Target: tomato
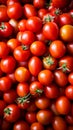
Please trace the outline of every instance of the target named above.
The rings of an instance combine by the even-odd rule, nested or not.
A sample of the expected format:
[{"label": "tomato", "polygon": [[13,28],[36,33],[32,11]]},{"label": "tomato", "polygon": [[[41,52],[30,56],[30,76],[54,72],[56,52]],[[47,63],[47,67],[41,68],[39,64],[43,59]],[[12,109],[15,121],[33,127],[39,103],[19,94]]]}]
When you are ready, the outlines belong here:
[{"label": "tomato", "polygon": [[49,49],[49,51],[51,55],[55,58],[59,58],[63,57],[66,51],[66,48],[63,42],[59,40],[55,40],[50,44]]},{"label": "tomato", "polygon": [[38,10],[38,14],[39,18],[41,18],[42,19],[45,14],[48,13],[48,10],[44,8],[42,8]]},{"label": "tomato", "polygon": [[13,33],[16,35],[18,31],[18,21],[14,19],[10,19],[9,22],[9,23],[13,28]]},{"label": "tomato", "polygon": [[63,72],[68,72],[69,73],[73,71],[73,57],[68,55],[69,56],[66,56],[62,57],[59,61],[59,68],[62,69]]},{"label": "tomato", "polygon": [[62,130],[68,129],[67,128],[67,126],[66,122],[63,118],[59,116],[55,116],[53,121],[53,125],[52,123],[54,130],[59,130],[57,129]]},{"label": "tomato", "polygon": [[45,86],[44,91],[45,94],[47,98],[54,99],[58,97],[59,95],[59,90],[56,84],[50,84],[52,85]]},{"label": "tomato", "polygon": [[42,27],[42,21],[39,17],[35,16],[28,18],[26,24],[26,26],[27,30],[31,31],[35,33],[40,31]]},{"label": "tomato", "polygon": [[46,2],[46,0],[40,0],[42,1],[38,0],[33,0],[33,4],[35,8],[43,8],[45,6]]},{"label": "tomato", "polygon": [[72,42],[73,40],[73,26],[71,25],[65,25],[61,27],[60,30],[60,38],[65,41],[68,42]]},{"label": "tomato", "polygon": [[2,59],[1,60],[1,70],[5,73],[12,73],[14,70],[16,66],[16,61],[13,56],[7,56],[6,58]]},{"label": "tomato", "polygon": [[54,79],[57,85],[59,85],[61,87],[65,87],[67,85],[68,81],[67,75],[63,72],[60,70],[55,70],[54,75]]},{"label": "tomato", "polygon": [[53,74],[50,70],[44,69],[45,70],[41,70],[38,75],[38,79],[40,83],[44,85],[48,85],[52,83],[54,76],[53,78]]},{"label": "tomato", "polygon": [[7,13],[7,6],[3,5],[0,5],[0,22],[5,22],[9,20]]},{"label": "tomato", "polygon": [[56,108],[59,113],[63,115],[65,115],[69,113],[71,108],[71,104],[69,100],[66,96],[60,96],[56,101]]},{"label": "tomato", "polygon": [[17,46],[14,50],[13,53],[14,57],[17,61],[22,62],[28,60],[31,54],[28,46],[24,45],[19,45],[21,46]]},{"label": "tomato", "polygon": [[19,42],[21,42],[21,40],[23,32],[20,31],[18,32],[16,37]]},{"label": "tomato", "polygon": [[43,125],[47,125],[51,123],[53,116],[53,115],[52,111],[48,109],[49,110],[44,109],[46,110],[42,109],[44,110],[39,110],[36,115],[36,117],[38,121],[39,122]]},{"label": "tomato", "polygon": [[13,130],[29,130],[29,125],[27,124],[28,123],[23,120],[20,120],[16,122],[15,123],[13,126]]},{"label": "tomato", "polygon": [[[33,55],[37,56],[41,56],[45,54],[47,48],[46,47],[45,43],[41,41],[34,41],[30,46],[30,50]],[[41,51],[40,52],[40,50],[41,50]]]},{"label": "tomato", "polygon": [[35,103],[37,107],[37,108],[42,109],[48,109],[46,108],[50,107],[51,102],[50,101],[46,96],[41,96],[35,99]]},{"label": "tomato", "polygon": [[11,80],[12,83],[16,83],[17,82],[15,78],[14,72],[12,73],[7,74],[7,75]]},{"label": "tomato", "polygon": [[19,107],[15,104],[11,104],[7,106],[6,106],[4,110],[4,118],[9,122],[16,122],[20,117],[20,111]]},{"label": "tomato", "polygon": [[21,42],[25,45],[29,45],[33,42],[35,41],[35,36],[33,32],[31,31],[25,31],[22,33]]},{"label": "tomato", "polygon": [[70,85],[66,87],[65,92],[66,96],[71,100],[73,100],[73,86],[71,85]]},{"label": "tomato", "polygon": [[12,3],[14,4],[8,5],[7,9],[7,13],[9,17],[9,18],[16,19],[16,20],[22,17],[23,11],[21,4],[17,2]]},{"label": "tomato", "polygon": [[73,42],[69,42],[67,45],[67,50],[70,55],[73,55]]},{"label": "tomato", "polygon": [[66,118],[66,122],[70,125],[73,125],[73,116],[71,115],[66,115],[65,120]]},{"label": "tomato", "polygon": [[29,85],[26,83],[18,83],[16,90],[18,95],[18,96],[22,97],[27,95],[29,92]]},{"label": "tomato", "polygon": [[[49,22],[45,24],[44,23],[43,29],[43,33],[47,40],[56,40],[58,37],[59,33],[59,29],[56,23],[54,22]],[[54,34],[54,35],[53,36],[53,34]]]},{"label": "tomato", "polygon": [[0,58],[4,58],[9,54],[10,50],[8,46],[5,42],[0,42]]},{"label": "tomato", "polygon": [[68,130],[73,130],[73,126],[71,125],[72,126],[68,126]]},{"label": "tomato", "polygon": [[18,67],[15,71],[15,77],[16,81],[20,82],[24,82],[29,80],[30,76],[30,73],[28,69],[24,67]]},{"label": "tomato", "polygon": [[23,8],[24,16],[27,18],[31,18],[29,17],[36,16],[37,15],[37,11],[33,5],[29,4],[25,4]]},{"label": "tomato", "polygon": [[1,129],[3,130],[7,130],[5,129],[10,130],[12,126],[12,124],[4,119],[3,120],[1,125]]},{"label": "tomato", "polygon": [[25,31],[26,29],[26,19],[21,19],[18,23],[18,27],[19,31]]},{"label": "tomato", "polygon": [[31,103],[30,103],[28,108],[27,109],[28,112],[34,112],[38,109],[37,108],[35,104],[35,101],[33,99]]},{"label": "tomato", "polygon": [[68,0],[63,0],[65,1],[61,0],[57,1],[59,0],[52,0],[53,6],[57,8],[63,8],[67,6],[69,2]]},{"label": "tomato", "polygon": [[3,77],[1,77],[0,80],[0,90],[4,92],[10,89],[12,85],[11,79],[9,77],[5,76]]},{"label": "tomato", "polygon": [[36,39],[37,41],[41,41],[45,43],[46,43],[46,39],[43,34],[43,31],[42,30],[37,33],[36,34]]},{"label": "tomato", "polygon": [[7,0],[7,6],[10,5],[14,4],[15,2],[19,2],[19,0]]},{"label": "tomato", "polygon": [[7,41],[7,45],[10,49],[13,53],[13,51],[14,49],[21,44],[16,38],[12,38]]},{"label": "tomato", "polygon": [[9,104],[14,103],[16,101],[17,95],[16,91],[13,89],[11,89],[9,90],[5,92],[4,91],[3,97],[4,101]]},{"label": "tomato", "polygon": [[25,117],[25,119],[28,123],[32,124],[32,123],[36,122],[36,112],[26,112]]},{"label": "tomato", "polygon": [[32,95],[36,97],[39,95],[40,96],[43,92],[44,88],[42,84],[38,81],[32,81],[34,82],[30,83],[29,89],[31,94]]},{"label": "tomato", "polygon": [[[40,59],[41,58],[35,57],[37,56],[32,56],[29,61],[28,63],[28,67],[31,74],[35,76],[37,76],[40,71],[41,71],[42,67],[42,63]],[[39,69],[38,67],[39,65]]]},{"label": "tomato", "polygon": [[69,83],[73,85],[73,72],[71,72],[70,74],[69,72],[68,79]]},{"label": "tomato", "polygon": [[55,116],[59,116],[60,115],[56,108],[56,103],[55,102],[57,101],[53,100],[50,107],[51,109],[51,110]]},{"label": "tomato", "polygon": [[39,130],[44,130],[44,126],[40,123],[39,122],[35,122],[31,124],[30,129],[32,130],[36,130],[34,129]]},{"label": "tomato", "polygon": [[0,99],[0,117],[3,117],[3,113],[5,112],[3,112],[5,107],[6,107],[6,102],[5,101]]},{"label": "tomato", "polygon": [[2,37],[5,37],[6,38],[10,36],[11,34],[12,36],[13,31],[13,27],[11,26],[9,22],[1,22],[0,27],[0,29]]}]

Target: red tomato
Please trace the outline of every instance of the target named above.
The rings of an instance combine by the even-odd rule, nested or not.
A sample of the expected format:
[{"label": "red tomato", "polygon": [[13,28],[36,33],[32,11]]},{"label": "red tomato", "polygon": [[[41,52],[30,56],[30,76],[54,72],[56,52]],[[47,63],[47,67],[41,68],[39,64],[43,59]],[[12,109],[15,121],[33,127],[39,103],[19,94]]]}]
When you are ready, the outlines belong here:
[{"label": "red tomato", "polygon": [[9,122],[16,122],[20,117],[20,111],[19,107],[15,104],[11,104],[7,106],[6,106],[4,110],[4,115],[5,119]]},{"label": "red tomato", "polygon": [[45,70],[41,70],[38,75],[38,79],[40,83],[44,85],[48,85],[52,83],[54,76],[53,78],[53,74],[50,70],[44,69]]},{"label": "red tomato", "polygon": [[37,11],[33,5],[29,4],[25,4],[23,8],[24,14],[25,17],[28,18],[33,17],[31,16],[36,16],[37,15]]},{"label": "red tomato", "polygon": [[35,122],[31,124],[30,129],[32,130],[36,130],[34,129],[39,130],[44,130],[44,126],[40,123],[39,122]]},{"label": "red tomato", "polygon": [[71,115],[66,115],[65,119],[67,123],[67,124],[72,125],[73,125],[73,116]]},{"label": "red tomato", "polygon": [[[35,76],[37,76],[40,71],[41,71],[42,67],[42,61],[40,60],[41,59],[35,56],[32,56],[29,61],[28,63],[28,67],[31,74]],[[38,66],[39,66],[39,67],[38,68]]]},{"label": "red tomato", "polygon": [[70,74],[69,72],[68,79],[69,83],[73,85],[73,72],[71,72]]},{"label": "red tomato", "polygon": [[13,28],[13,33],[16,35],[18,31],[18,21],[14,19],[10,19],[9,22],[9,23]]},{"label": "red tomato", "polygon": [[44,35],[43,36],[43,31],[42,30],[37,33],[36,34],[36,39],[37,41],[41,41],[45,43],[46,43],[46,39]]},{"label": "red tomato", "polygon": [[71,100],[73,100],[73,86],[71,85],[70,85],[66,87],[65,92],[66,96]]},{"label": "red tomato", "polygon": [[33,99],[31,103],[30,103],[28,108],[27,109],[28,112],[34,112],[38,109],[37,108],[35,104],[35,101]]},{"label": "red tomato", "polygon": [[3,5],[0,5],[0,22],[5,22],[9,20],[7,13],[7,6]]},{"label": "red tomato", "polygon": [[15,78],[14,72],[12,73],[7,74],[7,76],[11,79],[12,83],[16,83],[17,82]]},{"label": "red tomato", "polygon": [[65,1],[61,0],[57,1],[59,0],[52,0],[53,6],[57,8],[63,8],[67,6],[69,2],[68,0],[63,0]]},{"label": "red tomato", "polygon": [[21,19],[18,23],[18,27],[19,31],[25,31],[26,29],[26,19]]},{"label": "red tomato", "polygon": [[10,130],[12,126],[12,124],[4,119],[3,119],[2,123],[1,126],[2,124],[1,129],[3,130],[7,130],[5,129]]},{"label": "red tomato", "polygon": [[[47,40],[56,40],[58,37],[59,33],[59,29],[56,23],[54,22],[49,22],[45,24],[44,23],[43,29],[43,33]],[[54,34],[54,35],[53,36],[53,34]]]},{"label": "red tomato", "polygon": [[73,56],[73,42],[69,42],[67,45],[67,50],[69,54]]},{"label": "red tomato", "polygon": [[6,102],[4,100],[0,100],[0,118],[3,117],[4,109],[6,106]]},{"label": "red tomato", "polygon": [[40,0],[42,1],[38,0],[33,0],[33,4],[35,8],[43,8],[45,6],[46,2],[46,0]]},{"label": "red tomato", "polygon": [[32,123],[36,122],[36,112],[26,112],[25,117],[25,119],[28,123],[32,124]]},{"label": "red tomato", "polygon": [[41,18],[42,19],[45,14],[48,13],[48,10],[44,8],[42,8],[38,10],[38,14],[39,18]]}]

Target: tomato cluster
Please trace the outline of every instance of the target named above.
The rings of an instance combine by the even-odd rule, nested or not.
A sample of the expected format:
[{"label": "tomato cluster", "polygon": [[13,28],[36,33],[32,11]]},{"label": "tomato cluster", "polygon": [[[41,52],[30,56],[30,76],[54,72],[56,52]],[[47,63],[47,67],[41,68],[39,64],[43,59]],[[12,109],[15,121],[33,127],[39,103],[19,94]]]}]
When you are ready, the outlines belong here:
[{"label": "tomato cluster", "polygon": [[73,0],[33,0],[0,0],[0,130],[73,130]]}]

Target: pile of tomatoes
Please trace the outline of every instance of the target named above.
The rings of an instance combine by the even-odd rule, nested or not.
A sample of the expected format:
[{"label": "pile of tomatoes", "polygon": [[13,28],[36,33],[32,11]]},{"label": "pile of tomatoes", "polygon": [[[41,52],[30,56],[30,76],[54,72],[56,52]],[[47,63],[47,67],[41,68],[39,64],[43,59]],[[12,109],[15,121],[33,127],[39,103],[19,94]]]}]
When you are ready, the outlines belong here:
[{"label": "pile of tomatoes", "polygon": [[50,0],[52,1],[46,0],[0,0],[0,130],[73,130],[73,0]]}]

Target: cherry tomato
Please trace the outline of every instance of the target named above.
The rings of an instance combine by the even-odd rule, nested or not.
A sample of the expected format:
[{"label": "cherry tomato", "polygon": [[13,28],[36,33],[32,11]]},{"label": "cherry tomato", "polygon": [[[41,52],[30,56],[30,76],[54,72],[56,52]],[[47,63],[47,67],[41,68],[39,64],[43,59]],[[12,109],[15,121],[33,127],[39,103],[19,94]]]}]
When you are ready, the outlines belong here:
[{"label": "cherry tomato", "polygon": [[71,85],[70,85],[66,87],[65,92],[66,96],[71,100],[73,100],[73,86]]},{"label": "cherry tomato", "polygon": [[6,102],[4,100],[0,100],[0,117],[3,117],[4,109],[6,106]]},{"label": "cherry tomato", "polygon": [[73,72],[71,72],[70,74],[69,72],[68,79],[69,83],[73,85]]},{"label": "cherry tomato", "polygon": [[5,22],[9,20],[7,13],[7,6],[3,5],[0,5],[0,22]]},{"label": "cherry tomato", "polygon": [[28,123],[32,124],[32,123],[36,122],[36,112],[27,112],[25,115],[25,119]]},{"label": "cherry tomato", "polygon": [[12,124],[4,119],[3,120],[1,125],[1,129],[3,130],[7,130],[5,129],[10,130],[12,126]]},{"label": "cherry tomato", "polygon": [[57,1],[59,0],[52,0],[53,6],[57,8],[62,8],[66,7],[69,2],[68,0],[63,0],[65,1],[61,0]]},{"label": "cherry tomato", "polygon": [[26,29],[26,19],[21,19],[18,23],[18,27],[19,31],[25,31]]},{"label": "cherry tomato", "polygon": [[43,17],[47,12],[48,14],[48,10],[44,8],[42,8],[38,10],[38,14],[39,18],[43,19]]},{"label": "cherry tomato", "polygon": [[30,129],[32,130],[36,130],[34,129],[39,130],[44,130],[44,126],[40,123],[39,122],[35,122],[31,124]]},{"label": "cherry tomato", "polygon": [[67,50],[70,55],[73,55],[73,42],[69,42],[67,45]]},{"label": "cherry tomato", "polygon": [[35,8],[43,8],[45,6],[46,2],[46,0],[40,0],[42,1],[38,0],[33,0],[33,4]]}]

